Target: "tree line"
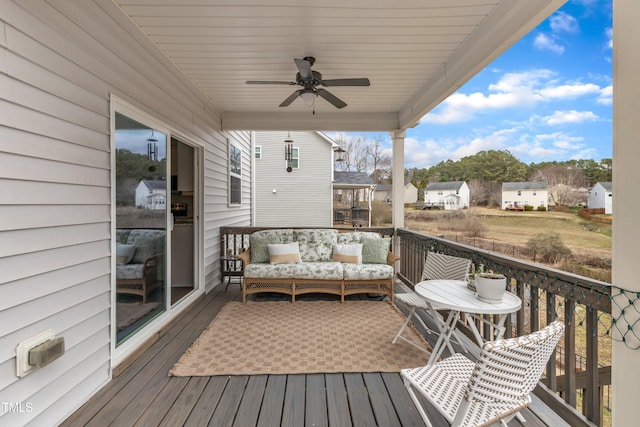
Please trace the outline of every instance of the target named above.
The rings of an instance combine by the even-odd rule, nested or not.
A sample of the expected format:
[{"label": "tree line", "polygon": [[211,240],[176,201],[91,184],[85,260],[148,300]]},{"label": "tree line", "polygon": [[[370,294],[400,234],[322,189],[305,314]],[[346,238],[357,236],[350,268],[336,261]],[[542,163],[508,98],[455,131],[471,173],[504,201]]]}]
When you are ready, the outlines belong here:
[{"label": "tree line", "polygon": [[[547,181],[551,197],[553,203],[565,205],[574,205],[585,203],[587,195],[586,190],[598,182],[612,182],[612,159],[606,158],[596,161],[591,159],[544,162],[527,164],[519,160],[507,150],[487,150],[456,160],[446,160],[428,168],[415,168],[405,169],[405,179],[411,181],[419,190],[424,190],[429,183],[438,182],[465,181],[470,187],[472,198],[472,204],[485,205],[500,204],[501,194],[502,182]],[[341,135],[335,139],[345,152],[344,161],[337,164],[337,170],[367,172],[377,184],[390,183],[392,159],[383,148],[383,138],[379,136],[371,139]]]}]

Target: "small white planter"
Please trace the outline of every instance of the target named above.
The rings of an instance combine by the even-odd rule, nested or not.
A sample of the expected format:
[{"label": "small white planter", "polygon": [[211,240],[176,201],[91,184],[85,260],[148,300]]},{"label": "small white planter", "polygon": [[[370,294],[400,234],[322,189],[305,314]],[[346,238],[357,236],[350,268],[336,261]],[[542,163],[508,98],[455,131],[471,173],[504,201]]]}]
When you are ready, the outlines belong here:
[{"label": "small white planter", "polygon": [[485,302],[492,303],[499,303],[502,301],[506,288],[506,278],[504,275],[491,273],[481,273],[475,275],[475,284],[479,299]]}]

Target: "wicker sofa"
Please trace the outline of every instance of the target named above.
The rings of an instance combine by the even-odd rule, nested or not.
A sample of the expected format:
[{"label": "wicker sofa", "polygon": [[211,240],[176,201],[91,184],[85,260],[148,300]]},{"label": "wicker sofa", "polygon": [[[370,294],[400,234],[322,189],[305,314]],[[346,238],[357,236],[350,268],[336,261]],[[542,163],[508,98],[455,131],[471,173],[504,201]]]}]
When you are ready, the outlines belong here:
[{"label": "wicker sofa", "polygon": [[[243,263],[243,302],[246,302],[247,295],[265,292],[283,293],[291,296],[294,303],[297,295],[308,293],[326,293],[340,295],[342,303],[346,295],[369,293],[387,295],[393,300],[394,262],[400,258],[389,251],[390,238],[383,238],[378,233],[361,231],[340,232],[334,229],[275,229],[255,232],[250,237],[250,248],[237,256]],[[279,254],[278,249],[291,253]]]},{"label": "wicker sofa", "polygon": [[118,294],[125,294],[141,296],[143,303],[147,302],[147,297],[153,290],[157,289],[162,268],[161,262],[167,233],[163,230],[151,229],[116,229],[116,290]]}]

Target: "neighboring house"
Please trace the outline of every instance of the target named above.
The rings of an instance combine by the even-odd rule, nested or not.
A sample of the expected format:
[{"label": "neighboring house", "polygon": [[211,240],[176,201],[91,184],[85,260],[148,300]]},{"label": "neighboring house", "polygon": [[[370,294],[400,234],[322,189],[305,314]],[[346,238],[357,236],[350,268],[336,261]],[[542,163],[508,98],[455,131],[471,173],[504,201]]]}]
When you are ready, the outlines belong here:
[{"label": "neighboring house", "polygon": [[462,181],[452,181],[450,182],[437,182],[428,184],[425,190],[424,201],[424,206],[428,208],[438,208],[448,210],[456,210],[468,208],[470,201],[470,189],[466,182]]},{"label": "neighboring house", "polygon": [[548,202],[549,198],[548,185],[546,181],[534,181],[532,182],[508,182],[502,184],[502,208],[512,210],[523,210],[526,205],[532,206],[535,210],[540,207],[548,208]]},{"label": "neighboring house", "polygon": [[166,181],[152,180],[141,180],[139,184],[136,186],[135,193],[135,206],[141,208],[155,210],[162,210],[166,209],[166,202],[167,198],[166,189]]},{"label": "neighboring house", "polygon": [[612,182],[597,182],[589,192],[588,203],[588,208],[604,208],[606,214],[612,214],[613,199],[613,195],[612,193],[613,189]]},{"label": "neighboring house", "polygon": [[[319,132],[255,132],[254,163],[254,221],[254,226],[293,226],[330,227],[332,223],[332,204],[333,150],[338,147],[329,137]],[[292,139],[292,159],[289,163],[285,159],[285,139]],[[290,165],[291,171],[286,171]]]},{"label": "neighboring house", "polygon": [[[392,184],[381,184],[376,187],[374,194],[374,200],[381,201],[390,204],[392,200]],[[404,204],[413,204],[417,202],[418,198],[418,188],[409,181],[405,181],[405,184],[403,188],[403,200]]]}]

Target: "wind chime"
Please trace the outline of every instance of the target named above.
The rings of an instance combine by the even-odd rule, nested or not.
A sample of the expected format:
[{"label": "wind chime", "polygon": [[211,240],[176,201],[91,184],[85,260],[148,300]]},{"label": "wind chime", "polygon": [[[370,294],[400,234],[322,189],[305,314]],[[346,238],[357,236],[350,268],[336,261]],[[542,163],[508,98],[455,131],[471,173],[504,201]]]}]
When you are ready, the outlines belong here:
[{"label": "wind chime", "polygon": [[285,158],[287,166],[286,170],[288,171],[286,172],[292,172],[292,168],[291,163],[293,159],[293,140],[290,135],[290,131],[284,141],[285,145]]}]

